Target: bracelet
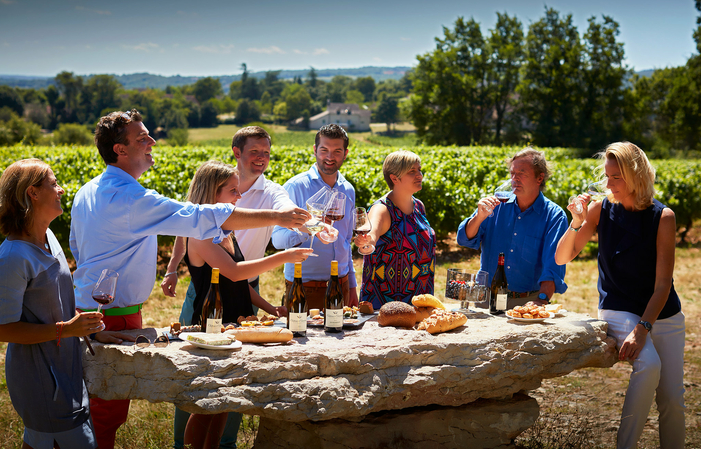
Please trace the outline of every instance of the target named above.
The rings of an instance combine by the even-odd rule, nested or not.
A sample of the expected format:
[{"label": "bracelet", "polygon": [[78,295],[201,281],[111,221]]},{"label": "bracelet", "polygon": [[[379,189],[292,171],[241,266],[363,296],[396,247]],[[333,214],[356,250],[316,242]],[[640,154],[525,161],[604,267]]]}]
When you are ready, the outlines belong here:
[{"label": "bracelet", "polygon": [[61,338],[63,329],[65,324],[64,322],[58,322],[56,323],[57,329],[56,327],[57,341],[57,346],[61,346],[60,341],[61,343]]},{"label": "bracelet", "polygon": [[167,272],[164,276],[164,278],[170,276],[174,274],[177,276],[177,271],[173,271],[171,272]]},{"label": "bracelet", "polygon": [[582,228],[583,224],[579,226],[580,227],[575,228],[570,225],[569,228],[571,230],[574,232],[580,232],[578,231]]}]

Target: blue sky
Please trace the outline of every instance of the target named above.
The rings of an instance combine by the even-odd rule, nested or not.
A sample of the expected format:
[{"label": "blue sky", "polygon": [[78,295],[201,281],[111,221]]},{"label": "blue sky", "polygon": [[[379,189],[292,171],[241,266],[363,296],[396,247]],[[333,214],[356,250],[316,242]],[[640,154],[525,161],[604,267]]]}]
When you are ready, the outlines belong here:
[{"label": "blue sky", "polygon": [[636,70],[682,65],[695,50],[692,34],[697,16],[693,0],[552,0],[547,2],[524,0],[486,1],[420,0],[386,1],[380,0],[324,1],[254,0],[244,1],[172,0],[167,2],[152,0],[108,2],[88,0],[0,0],[0,74],[52,76],[64,69],[79,74],[108,73],[119,74],[143,72],[165,75],[201,76],[239,74],[241,63],[246,63],[251,71],[283,69],[340,68],[367,66],[413,66],[417,55],[434,49],[434,38],[442,35],[442,26],[451,26],[458,16],[473,17],[481,24],[484,35],[494,25],[497,11],[517,16],[526,27],[543,16],[545,4],[564,14],[571,13],[581,35],[586,31],[588,17],[609,14],[621,25],[620,41],[624,42],[627,64]]}]

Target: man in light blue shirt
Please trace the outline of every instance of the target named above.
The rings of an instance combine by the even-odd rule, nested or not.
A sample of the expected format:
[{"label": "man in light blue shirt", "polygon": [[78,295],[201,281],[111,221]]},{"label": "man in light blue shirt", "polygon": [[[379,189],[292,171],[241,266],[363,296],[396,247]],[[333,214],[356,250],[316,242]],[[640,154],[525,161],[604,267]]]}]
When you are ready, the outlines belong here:
[{"label": "man in light blue shirt", "polygon": [[[295,176],[286,182],[283,187],[288,193],[293,203],[300,207],[306,207],[306,200],[323,188],[329,187],[346,195],[345,216],[333,225],[338,232],[338,237],[335,242],[324,244],[314,239],[313,248],[318,257],[311,257],[302,263],[302,279],[304,284],[306,301],[309,308],[323,309],[323,303],[332,260],[338,260],[338,272],[346,305],[358,305],[357,284],[351,250],[355,196],[354,188],[339,171],[348,154],[348,137],[344,129],[334,123],[321,128],[315,137],[314,154],[317,161],[308,171]],[[273,245],[280,250],[310,244],[311,236],[307,234],[301,235],[288,229],[279,226],[274,229],[272,236]],[[294,277],[294,264],[287,263],[284,270],[287,291]]]},{"label": "man in light blue shirt", "polygon": [[479,200],[477,210],[460,224],[457,235],[458,244],[475,249],[481,248],[481,270],[489,272],[489,285],[497,269],[499,252],[505,254],[505,271],[509,292],[507,309],[531,301],[542,304],[548,303],[554,293],[565,293],[567,286],[564,281],[565,267],[556,264],[554,258],[557,243],[569,225],[563,209],[545,197],[542,192],[550,173],[543,153],[529,147],[517,153],[509,162],[513,194],[503,205],[495,196],[488,196]]},{"label": "man in light blue shirt", "polygon": [[[104,172],[83,186],[73,200],[70,239],[70,246],[78,267],[74,274],[76,308],[83,310],[93,309],[96,304],[91,295],[92,288],[103,270],[107,268],[117,271],[119,275],[114,303],[103,308],[103,321],[108,331],[142,328],[140,307],[148,299],[156,278],[157,248],[157,235],[184,236],[221,241],[231,230],[274,225],[300,227],[310,216],[305,210],[294,207],[278,211],[235,208],[232,204],[197,205],[175,201],[143,187],[138,180],[154,163],[151,151],[155,142],[142,122],[142,116],[135,110],[128,112],[114,112],[100,119],[95,132],[95,143],[107,166]],[[114,448],[114,437],[119,426],[127,420],[129,401],[109,401],[93,398],[90,403],[98,445],[102,449]]]}]

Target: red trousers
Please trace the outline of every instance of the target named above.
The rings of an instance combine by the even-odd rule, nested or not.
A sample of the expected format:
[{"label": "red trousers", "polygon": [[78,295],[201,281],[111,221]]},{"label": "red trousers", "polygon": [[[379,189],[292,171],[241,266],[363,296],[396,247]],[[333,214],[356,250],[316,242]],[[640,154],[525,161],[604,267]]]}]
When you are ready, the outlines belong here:
[{"label": "red trousers", "polygon": [[[98,447],[100,449],[113,449],[115,444],[115,439],[117,430],[122,424],[126,422],[129,410],[130,400],[105,400],[98,398],[90,398],[90,411],[93,421]],[[102,320],[106,327],[106,331],[117,331],[142,328],[142,320],[141,311],[135,314],[118,316],[104,316]]]}]

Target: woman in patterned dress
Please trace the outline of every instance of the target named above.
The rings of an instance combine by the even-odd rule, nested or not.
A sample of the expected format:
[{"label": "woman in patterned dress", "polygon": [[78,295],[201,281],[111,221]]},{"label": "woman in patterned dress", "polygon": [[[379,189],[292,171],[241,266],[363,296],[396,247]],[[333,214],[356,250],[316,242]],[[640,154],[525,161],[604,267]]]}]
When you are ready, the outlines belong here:
[{"label": "woman in patterned dress", "polygon": [[361,301],[370,301],[376,309],[388,302],[395,301],[409,302],[414,295],[434,292],[435,251],[436,243],[435,233],[427,219],[424,204],[412,195],[422,190],[422,177],[420,157],[409,151],[400,150],[388,155],[383,164],[383,175],[391,191],[371,205],[368,215],[373,227],[368,235],[356,237],[356,245],[361,246],[368,244],[376,246],[372,254],[364,256],[363,275],[361,290]]}]

